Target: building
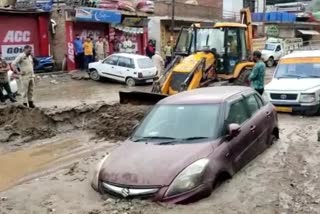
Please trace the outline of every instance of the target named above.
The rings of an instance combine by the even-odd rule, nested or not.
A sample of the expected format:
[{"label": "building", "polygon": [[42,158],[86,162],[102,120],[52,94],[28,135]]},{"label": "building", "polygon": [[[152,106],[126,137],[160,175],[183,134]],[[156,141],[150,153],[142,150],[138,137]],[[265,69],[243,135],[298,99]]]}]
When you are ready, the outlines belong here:
[{"label": "building", "polygon": [[15,59],[16,56],[22,52],[25,45],[29,45],[33,47],[33,51],[35,56],[50,56],[50,41],[49,43],[50,36],[48,31],[49,27],[50,14],[47,7],[45,8],[41,8],[45,5],[36,5],[36,1],[28,1],[28,4],[18,4],[22,1],[16,3],[15,1],[1,1],[0,10],[0,47],[2,56],[6,61],[11,62]]},{"label": "building", "polygon": [[53,52],[56,62],[61,65],[65,58],[66,59],[67,69],[71,70],[75,69],[75,62],[73,42],[76,34],[79,34],[82,39],[84,39],[91,34],[96,41],[100,36],[106,39],[109,44],[110,49],[109,53],[113,52],[115,47],[120,47],[119,51],[123,51],[121,44],[127,37],[133,42],[132,52],[135,53],[143,54],[148,40],[148,33],[147,28],[148,20],[148,16],[153,13],[154,5],[144,6],[139,7],[139,4],[134,6],[127,5],[127,9],[116,5],[115,1],[109,4],[108,1],[102,1],[97,5],[86,5],[78,4],[77,1],[68,1],[67,4],[60,1],[55,4],[55,9],[52,13],[52,18],[57,24],[55,32],[52,40],[53,48]]},{"label": "building", "polygon": [[200,0],[196,1],[176,1],[175,8],[174,24],[174,28],[172,30],[172,6],[171,1],[159,1],[155,2],[155,9],[154,16],[150,17],[148,34],[149,38],[156,41],[156,50],[160,53],[164,54],[163,51],[164,47],[167,43],[167,41],[172,41],[174,44],[180,32],[181,27],[186,26],[190,26],[194,23],[199,23],[208,24],[212,26],[217,20],[221,20],[222,16],[222,0],[217,0],[213,2],[212,0]]}]

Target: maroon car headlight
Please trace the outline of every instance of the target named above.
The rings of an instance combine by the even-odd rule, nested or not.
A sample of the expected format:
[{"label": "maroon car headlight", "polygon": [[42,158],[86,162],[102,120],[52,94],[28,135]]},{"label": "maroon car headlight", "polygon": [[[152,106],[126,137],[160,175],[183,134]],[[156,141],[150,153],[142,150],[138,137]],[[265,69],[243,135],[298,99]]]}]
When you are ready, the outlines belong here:
[{"label": "maroon car headlight", "polygon": [[97,165],[94,171],[93,176],[91,181],[91,185],[94,189],[98,191],[99,187],[99,177],[101,169],[105,161],[109,156],[109,154],[107,154]]},{"label": "maroon car headlight", "polygon": [[176,177],[169,187],[165,195],[167,197],[174,196],[193,189],[194,188],[200,185],[202,181],[202,176],[205,170],[208,163],[209,163],[209,159],[200,159],[187,167]]}]

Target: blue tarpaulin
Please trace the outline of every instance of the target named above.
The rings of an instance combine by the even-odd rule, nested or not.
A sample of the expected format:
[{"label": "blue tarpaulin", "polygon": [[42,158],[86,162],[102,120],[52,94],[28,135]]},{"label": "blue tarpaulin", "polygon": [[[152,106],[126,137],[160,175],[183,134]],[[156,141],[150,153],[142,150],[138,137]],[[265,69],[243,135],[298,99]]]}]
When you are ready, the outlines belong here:
[{"label": "blue tarpaulin", "polygon": [[252,21],[255,22],[264,22],[262,21],[269,22],[277,22],[286,23],[295,22],[296,20],[296,15],[294,14],[289,13],[285,12],[269,12],[265,13],[253,13],[252,16]]},{"label": "blue tarpaulin", "polygon": [[76,9],[76,21],[98,22],[107,23],[117,24],[121,23],[121,13],[117,11],[113,11],[109,10],[92,8],[86,8],[82,7]]},{"label": "blue tarpaulin", "polygon": [[37,0],[36,3],[37,8],[41,9],[48,12],[52,10],[53,0]]}]

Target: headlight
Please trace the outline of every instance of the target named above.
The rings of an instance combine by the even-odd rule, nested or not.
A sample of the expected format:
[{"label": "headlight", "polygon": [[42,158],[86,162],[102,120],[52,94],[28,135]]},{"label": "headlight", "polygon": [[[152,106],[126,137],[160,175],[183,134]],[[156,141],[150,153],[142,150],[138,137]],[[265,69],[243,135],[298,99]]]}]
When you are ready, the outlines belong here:
[{"label": "headlight", "polygon": [[262,96],[262,98],[265,100],[263,101],[269,102],[270,100],[267,92],[264,92]]},{"label": "headlight", "polygon": [[92,187],[96,190],[98,190],[99,184],[99,177],[101,168],[106,159],[108,158],[109,154],[107,154],[97,165],[94,171],[91,183]]},{"label": "headlight", "polygon": [[209,161],[208,159],[200,159],[187,167],[177,176],[170,186],[166,193],[166,197],[168,197],[182,193],[190,190],[200,185],[203,173]]},{"label": "headlight", "polygon": [[300,97],[300,102],[305,103],[311,103],[316,101],[316,97],[314,93],[310,94],[301,94]]}]

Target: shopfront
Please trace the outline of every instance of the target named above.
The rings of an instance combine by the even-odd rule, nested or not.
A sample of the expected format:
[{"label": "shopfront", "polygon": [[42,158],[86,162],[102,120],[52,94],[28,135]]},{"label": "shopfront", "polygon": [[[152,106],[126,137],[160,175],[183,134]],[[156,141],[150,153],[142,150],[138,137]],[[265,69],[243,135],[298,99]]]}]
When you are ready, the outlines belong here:
[{"label": "shopfront", "polygon": [[[110,53],[119,52],[127,52],[143,54],[147,41],[147,30],[146,28],[148,19],[145,17],[141,18],[137,17],[127,17],[120,12],[122,11],[111,11],[94,8],[83,8],[81,7],[76,9],[74,16],[69,16],[65,23],[67,51],[67,68],[69,71],[75,69],[75,54],[73,44],[74,39],[76,34],[79,34],[83,41],[88,35],[92,35],[96,41],[100,36],[107,39]],[[131,50],[124,48],[124,43],[126,38],[132,42]]]},{"label": "shopfront", "polygon": [[27,14],[24,12],[14,12],[10,13],[6,12],[1,12],[0,15],[0,33],[0,47],[2,55],[2,58],[9,62],[11,62],[22,52],[25,45],[29,45],[33,48],[34,56],[49,56],[49,38],[48,29],[49,17],[47,13],[31,13]]}]

